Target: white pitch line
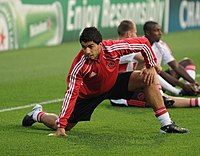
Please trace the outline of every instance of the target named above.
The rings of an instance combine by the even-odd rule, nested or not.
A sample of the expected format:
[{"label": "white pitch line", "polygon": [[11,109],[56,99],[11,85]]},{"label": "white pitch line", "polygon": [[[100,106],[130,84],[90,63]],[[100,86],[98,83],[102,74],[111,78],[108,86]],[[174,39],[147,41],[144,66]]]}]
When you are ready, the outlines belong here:
[{"label": "white pitch line", "polygon": [[2,112],[6,112],[16,110],[27,108],[35,106],[36,104],[45,105],[45,104],[49,104],[57,102],[63,101],[63,99],[54,99],[56,100],[51,100],[38,103],[27,104],[27,105],[15,107],[8,108],[4,109],[0,109],[0,114]]},{"label": "white pitch line", "polygon": [[[14,107],[3,109],[0,110],[0,114],[2,112],[6,112],[16,110],[27,108],[35,106],[37,104],[43,105],[47,104],[51,104],[51,103],[63,101],[63,99],[54,99],[56,100],[51,100],[39,103],[34,103],[22,106]],[[200,74],[197,74],[196,77],[200,77]]]}]

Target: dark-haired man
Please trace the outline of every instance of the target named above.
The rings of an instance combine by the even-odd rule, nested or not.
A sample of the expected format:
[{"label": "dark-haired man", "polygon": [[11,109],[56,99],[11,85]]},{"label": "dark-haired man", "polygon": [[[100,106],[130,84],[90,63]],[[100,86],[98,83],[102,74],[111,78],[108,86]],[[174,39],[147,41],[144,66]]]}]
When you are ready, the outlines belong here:
[{"label": "dark-haired man", "polygon": [[[178,86],[183,89],[181,90],[171,88],[173,87],[167,86],[165,87],[161,81],[161,85],[167,90],[171,89],[170,90],[173,94],[178,95],[182,95],[180,94],[187,95],[195,95],[199,93],[200,92],[200,88],[198,82],[195,81],[196,72],[195,71],[195,65],[192,61],[191,59],[187,58],[184,59],[179,62],[177,62],[168,46],[165,42],[161,40],[162,33],[160,25],[157,22],[153,21],[148,21],[144,24],[143,28],[145,36],[150,42],[152,46],[152,48],[158,60],[158,64],[161,65],[168,64],[170,68],[166,72],[162,71],[158,74],[160,75],[168,82],[173,86]],[[186,83],[179,81],[179,78],[183,78],[186,82]]]},{"label": "dark-haired man", "polygon": [[[110,99],[129,98],[133,91],[139,89],[143,89],[147,100],[152,106],[156,116],[161,124],[161,133],[186,133],[189,131],[184,128],[180,128],[171,121],[169,114],[165,106],[161,95],[156,85],[157,80],[156,77],[156,72],[154,68],[156,64],[156,59],[151,49],[150,43],[145,37],[135,38],[130,38],[123,40],[108,40],[102,41],[101,33],[94,27],[88,27],[83,30],[79,39],[82,48],[75,58],[71,66],[67,79],[68,84],[66,93],[63,102],[60,115],[56,120],[56,124],[49,124],[50,118],[51,116],[43,112],[36,107],[33,111],[25,116],[22,122],[23,126],[31,126],[35,121],[39,121],[50,127],[57,129],[52,135],[57,136],[66,136],[65,131],[68,131],[80,121],[88,121],[90,118],[95,108],[105,99]],[[119,59],[121,56],[134,52],[141,52],[144,58],[146,68],[141,72],[130,72],[118,74],[119,66]],[[50,121],[55,121],[55,117]]]}]

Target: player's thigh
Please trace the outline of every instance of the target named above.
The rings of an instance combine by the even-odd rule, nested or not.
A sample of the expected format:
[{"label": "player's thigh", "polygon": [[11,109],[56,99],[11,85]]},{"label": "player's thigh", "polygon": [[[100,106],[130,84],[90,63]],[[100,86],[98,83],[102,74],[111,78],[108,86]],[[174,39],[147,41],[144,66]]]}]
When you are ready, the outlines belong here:
[{"label": "player's thigh", "polygon": [[134,71],[130,76],[128,86],[128,91],[133,91],[144,88],[145,85],[143,79],[142,75],[140,75],[140,71]]},{"label": "player's thigh", "polygon": [[75,104],[73,112],[72,112],[68,121],[68,122],[73,123],[75,123],[81,121],[89,121],[93,112],[98,105],[104,100],[105,95],[101,95],[94,98],[92,98],[86,99],[78,98],[76,104]]}]

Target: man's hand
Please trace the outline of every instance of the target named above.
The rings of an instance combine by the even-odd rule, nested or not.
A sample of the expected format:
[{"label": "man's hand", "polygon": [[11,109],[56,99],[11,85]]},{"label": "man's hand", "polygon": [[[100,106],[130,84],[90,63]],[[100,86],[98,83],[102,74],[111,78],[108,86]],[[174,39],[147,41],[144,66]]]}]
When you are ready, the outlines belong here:
[{"label": "man's hand", "polygon": [[156,73],[154,68],[153,67],[151,68],[143,68],[140,73],[143,77],[144,83],[149,86],[150,85],[153,83],[154,83],[155,79],[155,75]]},{"label": "man's hand", "polygon": [[49,136],[62,137],[67,137],[66,132],[65,134],[65,129],[63,128],[57,128],[56,132],[54,133],[50,133]]},{"label": "man's hand", "polygon": [[162,71],[162,67],[159,65],[157,65],[153,67],[155,68],[155,69],[158,74]]},{"label": "man's hand", "polygon": [[193,87],[197,95],[198,94],[200,93],[200,86],[198,82],[193,83],[195,84],[191,84]]},{"label": "man's hand", "polygon": [[199,83],[196,82],[194,86],[197,93],[198,94],[200,94],[200,87]]},{"label": "man's hand", "polygon": [[196,86],[193,84],[184,84],[183,88],[182,86],[183,90],[188,94],[186,95],[192,95],[193,96],[198,94],[198,90],[196,90]]}]

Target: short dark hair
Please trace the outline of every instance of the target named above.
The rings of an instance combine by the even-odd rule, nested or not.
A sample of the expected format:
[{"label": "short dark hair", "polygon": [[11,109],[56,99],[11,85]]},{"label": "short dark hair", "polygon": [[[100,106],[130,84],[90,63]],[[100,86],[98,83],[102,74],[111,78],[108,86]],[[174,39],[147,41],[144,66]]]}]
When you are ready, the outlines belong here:
[{"label": "short dark hair", "polygon": [[158,23],[154,21],[149,21],[145,22],[145,23],[143,27],[143,30],[146,35],[146,32],[148,32],[152,30],[153,26],[158,25]]},{"label": "short dark hair", "polygon": [[80,36],[79,41],[80,43],[83,42],[93,41],[94,43],[99,44],[101,41],[102,43],[102,36],[98,29],[95,27],[88,27],[84,28]]},{"label": "short dark hair", "polygon": [[134,28],[133,24],[134,23],[129,20],[123,20],[119,25],[117,29],[117,31],[119,36],[124,36],[127,31],[129,31]]}]

